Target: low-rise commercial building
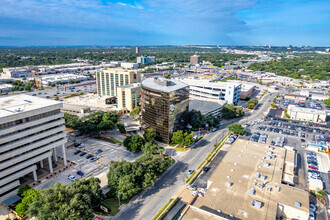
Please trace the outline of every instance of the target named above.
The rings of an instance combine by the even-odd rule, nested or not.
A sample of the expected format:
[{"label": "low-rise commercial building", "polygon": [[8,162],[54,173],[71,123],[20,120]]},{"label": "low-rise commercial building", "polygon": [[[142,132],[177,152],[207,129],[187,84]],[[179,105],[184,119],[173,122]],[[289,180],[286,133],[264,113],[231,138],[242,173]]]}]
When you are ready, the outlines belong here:
[{"label": "low-rise commercial building", "polygon": [[284,99],[292,100],[296,100],[305,101],[306,100],[306,96],[300,95],[290,94],[288,94],[284,96]]},{"label": "low-rise commercial building", "polygon": [[0,84],[0,93],[6,93],[10,92],[10,90],[13,86],[14,85],[8,84]]},{"label": "low-rise commercial building", "polygon": [[242,84],[241,90],[240,93],[240,98],[243,99],[248,98],[246,97],[251,97],[251,96],[254,92],[256,88],[256,86],[248,84]]},{"label": "low-rise commercial building", "polygon": [[158,140],[164,143],[169,144],[172,133],[181,125],[179,120],[182,113],[187,112],[189,107],[189,86],[186,84],[180,81],[164,79],[163,77],[156,77],[154,78],[147,78],[141,82],[141,89],[142,93],[141,102],[141,125],[144,129],[151,128],[156,129],[156,136]]},{"label": "low-rise commercial building", "polygon": [[309,192],[298,188],[293,187],[283,182],[283,174],[291,175],[293,169],[294,152],[288,153],[288,149],[280,147],[272,147],[264,144],[238,139],[230,148],[226,154],[207,181],[207,187],[203,196],[197,196],[195,201],[191,203],[189,207],[181,218],[185,220],[197,219],[201,220],[216,219],[294,219],[307,220],[309,217]]},{"label": "low-rise commercial building", "polygon": [[3,201],[9,197],[17,193],[17,187],[24,183],[22,179],[30,178],[32,182],[38,180],[37,172],[40,168],[44,168],[44,162],[48,163],[50,173],[53,173],[53,160],[57,161],[57,153],[56,148],[62,147],[64,165],[67,166],[65,149],[66,137],[63,114],[60,110],[62,107],[62,103],[56,101],[25,95],[15,95],[13,96],[5,96],[0,98],[0,190],[0,201]]},{"label": "low-rise commercial building", "polygon": [[189,101],[189,111],[195,110],[201,112],[201,114],[206,116],[209,115],[222,117],[222,113],[221,111],[224,105],[226,105],[227,102],[222,100],[217,101],[213,100],[203,99],[194,99]]},{"label": "low-rise commercial building", "polygon": [[28,77],[29,75],[29,70],[26,68],[15,67],[13,68],[3,68],[3,73],[1,75],[2,78],[21,78]]},{"label": "low-rise commercial building", "polygon": [[290,119],[295,120],[312,122],[317,123],[322,123],[322,124],[326,123],[326,119],[327,115],[325,110],[320,110],[308,108],[300,107],[293,105],[289,105],[287,111],[287,113],[290,117]]},{"label": "low-rise commercial building", "polygon": [[128,111],[132,111],[135,107],[140,105],[140,94],[141,90],[140,83],[133,83],[135,84],[130,84],[117,87],[117,94],[118,108],[121,109],[127,109]]},{"label": "low-rise commercial building", "polygon": [[86,81],[90,78],[88,76],[72,74],[54,74],[50,75],[45,75],[38,77],[33,78],[35,79],[36,84],[41,85],[40,87],[50,86],[52,84],[56,84],[59,82],[64,83],[68,83],[71,81],[75,81],[73,82],[80,81]]},{"label": "low-rise commercial building", "polygon": [[228,104],[237,104],[240,98],[241,89],[241,85],[240,83],[230,82],[216,82],[207,80],[192,78],[180,78],[179,80],[184,83],[188,85],[189,85],[190,98],[193,99],[197,99],[204,98],[216,100],[223,100],[227,101]]},{"label": "low-rise commercial building", "polygon": [[141,80],[141,73],[135,70],[127,70],[119,68],[110,68],[99,72],[98,71],[96,75],[97,89],[97,93],[99,97],[106,96],[110,97],[111,96],[117,96],[117,87],[121,86],[135,83],[139,83]]},{"label": "low-rise commercial building", "polygon": [[139,56],[141,57],[137,57],[137,63],[139,64],[143,64],[154,63],[155,61],[155,57],[153,56]]},{"label": "low-rise commercial building", "polygon": [[136,69],[140,66],[139,65],[138,63],[133,63],[123,62],[120,64],[122,68],[129,69]]}]

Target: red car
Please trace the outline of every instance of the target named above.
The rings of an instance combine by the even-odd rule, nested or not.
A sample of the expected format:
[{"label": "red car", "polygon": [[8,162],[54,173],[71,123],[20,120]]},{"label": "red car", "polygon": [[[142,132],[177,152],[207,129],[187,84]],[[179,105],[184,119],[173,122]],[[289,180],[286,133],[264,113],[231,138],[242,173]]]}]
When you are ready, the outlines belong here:
[{"label": "red car", "polygon": [[313,166],[308,166],[308,168],[314,170],[318,170],[318,168]]}]

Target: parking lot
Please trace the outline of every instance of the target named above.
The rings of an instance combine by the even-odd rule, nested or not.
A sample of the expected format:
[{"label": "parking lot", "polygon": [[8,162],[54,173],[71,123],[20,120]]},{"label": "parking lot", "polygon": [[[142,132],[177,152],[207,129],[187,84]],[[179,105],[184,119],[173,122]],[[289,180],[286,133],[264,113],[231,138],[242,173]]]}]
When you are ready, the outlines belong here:
[{"label": "parking lot", "polygon": [[[48,180],[44,180],[41,184],[34,188],[39,189],[48,188],[56,182],[67,185],[70,185],[73,181],[68,178],[69,176],[73,176],[77,179],[85,178],[98,175],[102,173],[106,174],[109,168],[111,161],[119,161],[123,159],[129,161],[131,161],[141,155],[129,152],[126,148],[121,145],[107,142],[95,139],[77,139],[77,143],[82,143],[83,146],[80,148],[76,147],[72,147],[68,148],[66,152],[67,160],[75,163],[76,165],[70,169],[58,174],[53,178]],[[90,160],[95,156],[100,158],[94,162]],[[57,154],[61,157],[63,154],[59,148]],[[77,174],[78,170],[82,172],[83,176]],[[88,159],[86,158],[89,153],[92,156]],[[97,154],[96,153],[97,150],[101,150],[103,151]],[[80,156],[83,151],[87,154]],[[78,149],[80,152],[76,154],[75,153]]]}]

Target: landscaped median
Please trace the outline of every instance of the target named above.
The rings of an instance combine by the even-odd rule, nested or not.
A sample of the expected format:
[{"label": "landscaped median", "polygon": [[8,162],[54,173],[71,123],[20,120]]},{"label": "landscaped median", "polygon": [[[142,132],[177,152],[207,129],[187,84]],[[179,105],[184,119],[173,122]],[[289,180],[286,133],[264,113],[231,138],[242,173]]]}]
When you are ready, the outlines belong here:
[{"label": "landscaped median", "polygon": [[179,199],[179,197],[177,197],[174,201],[172,197],[165,205],[156,215],[152,220],[156,220],[161,219],[165,216],[176,203]]},{"label": "landscaped median", "polygon": [[228,132],[225,136],[217,145],[205,159],[197,169],[197,171],[192,173],[186,181],[186,183],[191,184],[193,183],[202,171],[205,166],[211,161],[221,148],[224,144],[226,140],[231,134],[231,132]]}]

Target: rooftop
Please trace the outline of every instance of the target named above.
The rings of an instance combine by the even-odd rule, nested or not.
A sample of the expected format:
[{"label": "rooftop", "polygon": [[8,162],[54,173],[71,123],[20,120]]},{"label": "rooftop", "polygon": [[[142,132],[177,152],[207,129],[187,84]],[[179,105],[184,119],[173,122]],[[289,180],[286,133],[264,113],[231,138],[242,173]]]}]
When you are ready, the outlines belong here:
[{"label": "rooftop", "polygon": [[124,68],[108,68],[104,69],[104,72],[111,72],[109,73],[113,72],[111,73],[117,72],[126,73],[133,72],[137,72],[137,70],[128,70]]},{"label": "rooftop", "polygon": [[135,88],[140,87],[140,83],[133,83],[131,84],[129,84],[116,87],[118,88]]},{"label": "rooftop", "polygon": [[[198,197],[193,206],[216,215],[229,217],[230,214],[239,219],[275,219],[278,209],[292,210],[297,219],[307,219],[309,214],[309,196],[308,192],[283,184],[282,181],[283,169],[285,162],[286,148],[270,147],[264,144],[238,139],[232,146],[208,180],[208,187],[204,197]],[[216,211],[221,209],[221,215]]]},{"label": "rooftop", "polygon": [[166,79],[162,77],[155,77],[153,78],[148,78],[144,79],[141,83],[142,86],[145,87],[156,90],[166,92],[170,92],[174,91],[187,87],[188,85],[182,82],[175,80],[170,79]]},{"label": "rooftop", "polygon": [[38,109],[52,105],[57,105],[62,104],[56,101],[43,98],[39,98],[39,97],[22,94],[18,94],[20,95],[4,96],[0,97],[0,118],[16,114],[33,110]]},{"label": "rooftop", "polygon": [[180,78],[179,80],[189,85],[193,85],[200,86],[204,85],[205,86],[221,87],[225,86],[230,85],[238,86],[242,84],[241,83],[235,82],[227,82],[215,81],[211,81],[206,79],[198,78]]},{"label": "rooftop", "polygon": [[315,114],[326,115],[326,110],[320,110],[314,109],[303,107],[301,107],[293,105],[289,105],[288,108],[289,111],[291,111],[303,113],[310,113]]},{"label": "rooftop", "polygon": [[202,115],[206,115],[215,111],[222,109],[222,108],[227,102],[228,101],[220,100],[216,102],[213,99],[212,101],[208,100],[198,99],[200,100],[195,99],[197,100],[190,100],[189,105],[189,111],[193,110],[193,109],[201,112]]}]

